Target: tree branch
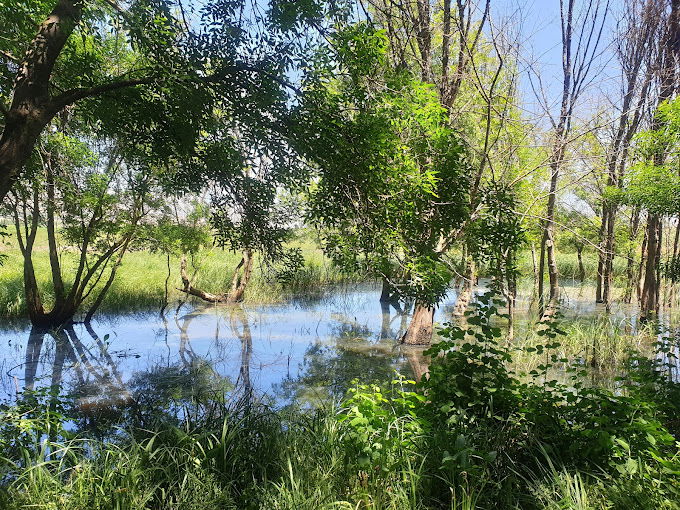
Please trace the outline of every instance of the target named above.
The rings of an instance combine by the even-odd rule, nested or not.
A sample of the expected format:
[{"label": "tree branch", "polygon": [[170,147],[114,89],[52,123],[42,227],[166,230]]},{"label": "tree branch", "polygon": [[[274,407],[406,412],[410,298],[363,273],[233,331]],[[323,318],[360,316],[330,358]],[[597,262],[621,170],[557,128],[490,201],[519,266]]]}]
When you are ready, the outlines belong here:
[{"label": "tree branch", "polygon": [[303,93],[300,89],[287,81],[273,75],[269,72],[254,66],[237,64],[226,68],[220,72],[209,76],[199,76],[182,78],[170,76],[149,76],[133,79],[115,81],[91,87],[71,89],[53,98],[51,102],[51,107],[55,112],[84,98],[96,96],[109,92],[142,85],[148,85],[157,82],[174,80],[178,82],[185,82],[218,83],[231,79],[236,72],[248,72],[259,73],[292,90],[299,94]]}]

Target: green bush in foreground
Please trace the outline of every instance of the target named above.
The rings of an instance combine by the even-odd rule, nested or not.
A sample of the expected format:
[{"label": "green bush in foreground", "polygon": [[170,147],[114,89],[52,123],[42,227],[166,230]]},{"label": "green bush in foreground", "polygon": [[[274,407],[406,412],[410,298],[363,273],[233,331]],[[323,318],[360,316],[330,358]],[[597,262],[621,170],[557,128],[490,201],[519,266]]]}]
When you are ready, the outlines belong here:
[{"label": "green bush in foreground", "polygon": [[182,402],[182,412],[149,411],[152,418],[139,421],[140,410],[120,412],[119,428],[97,429],[96,438],[84,426],[79,433],[67,432],[62,425],[65,415],[80,424],[77,414],[69,413],[68,403],[35,396],[3,412],[0,441],[3,453],[0,499],[0,508],[147,509],[224,508],[305,509],[547,508],[554,509],[679,509],[680,493],[680,458],[676,434],[680,402],[678,385],[669,381],[660,363],[632,358],[617,393],[585,386],[579,366],[569,371],[564,383],[550,379],[554,364],[566,363],[551,353],[558,330],[553,324],[540,329],[547,345],[532,348],[547,361],[531,374],[514,374],[507,368],[513,352],[500,341],[500,330],[492,325],[498,309],[491,296],[484,296],[464,328],[450,326],[441,333],[445,339],[430,349],[430,377],[416,383],[398,378],[386,387],[357,385],[340,406],[312,410],[286,409],[276,411],[250,400],[229,408],[221,398]]}]

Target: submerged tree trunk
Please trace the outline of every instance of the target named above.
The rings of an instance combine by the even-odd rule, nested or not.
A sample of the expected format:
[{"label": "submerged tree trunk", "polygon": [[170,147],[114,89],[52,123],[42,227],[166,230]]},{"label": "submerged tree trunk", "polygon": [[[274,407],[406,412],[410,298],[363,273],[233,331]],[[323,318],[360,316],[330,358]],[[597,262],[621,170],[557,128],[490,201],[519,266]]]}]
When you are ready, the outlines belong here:
[{"label": "submerged tree trunk", "polygon": [[603,250],[603,258],[602,291],[602,301],[607,304],[610,304],[611,298],[611,287],[613,279],[613,266],[615,245],[614,244],[614,227],[615,219],[614,215],[615,211],[614,206],[610,205],[608,208],[607,219],[607,223],[605,231],[605,236]]},{"label": "submerged tree trunk", "polygon": [[383,276],[382,281],[381,294],[379,299],[381,303],[389,303],[395,300],[394,297],[394,289],[387,278]]},{"label": "submerged tree trunk", "polygon": [[170,255],[169,251],[166,255],[166,260],[167,272],[165,281],[164,286],[164,297],[162,306],[160,312],[160,316],[163,317],[166,309],[169,303],[169,281],[171,276]]},{"label": "submerged tree trunk", "polygon": [[426,304],[417,302],[414,308],[414,312],[408,328],[402,339],[402,343],[409,345],[426,345],[430,344],[433,335],[434,307]]},{"label": "submerged tree trunk", "polygon": [[624,292],[623,301],[628,304],[632,301],[633,287],[639,287],[639,276],[636,280],[635,268],[634,247],[633,240],[637,237],[639,228],[639,210],[636,210],[631,213],[631,217],[629,231],[629,238],[631,242],[628,249],[627,256],[626,279],[626,287]]}]

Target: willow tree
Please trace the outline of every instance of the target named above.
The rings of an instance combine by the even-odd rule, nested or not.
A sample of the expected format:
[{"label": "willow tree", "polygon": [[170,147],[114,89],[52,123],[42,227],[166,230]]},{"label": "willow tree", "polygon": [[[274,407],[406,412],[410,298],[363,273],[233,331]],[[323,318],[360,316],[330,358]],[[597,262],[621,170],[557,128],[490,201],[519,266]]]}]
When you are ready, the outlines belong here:
[{"label": "willow tree", "polygon": [[[318,171],[308,196],[309,217],[320,229],[326,252],[342,267],[363,267],[386,278],[399,295],[415,299],[414,315],[402,341],[411,344],[430,343],[435,308],[447,291],[453,275],[444,257],[454,238],[453,234],[468,218],[469,169],[466,148],[449,124],[446,109],[441,105],[434,87],[390,66],[386,57],[387,43],[385,34],[359,22],[334,34],[335,67],[320,66],[316,74],[308,80],[305,102],[298,108],[293,127],[305,143],[299,149]],[[396,264],[400,278],[395,279],[392,269]]]}]

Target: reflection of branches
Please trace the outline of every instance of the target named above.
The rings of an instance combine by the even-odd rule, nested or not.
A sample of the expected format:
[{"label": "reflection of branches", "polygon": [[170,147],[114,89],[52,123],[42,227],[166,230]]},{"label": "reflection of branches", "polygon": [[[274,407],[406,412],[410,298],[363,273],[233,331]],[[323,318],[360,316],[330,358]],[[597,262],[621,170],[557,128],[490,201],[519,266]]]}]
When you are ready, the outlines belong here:
[{"label": "reflection of branches", "polygon": [[[25,363],[25,389],[31,392],[34,388],[45,335],[49,334],[55,341],[55,349],[50,384],[51,393],[55,399],[60,393],[63,380],[65,364],[69,361],[73,363],[72,368],[75,372],[78,383],[82,386],[86,384],[86,376],[91,375],[96,381],[99,389],[105,389],[111,394],[124,387],[123,381],[116,365],[107,350],[105,345],[95,332],[89,323],[86,327],[88,332],[98,346],[100,351],[99,355],[93,354],[88,347],[83,344],[72,325],[53,330],[34,328],[30,332],[26,350]],[[112,373],[115,378],[115,383],[111,379]],[[125,394],[129,393],[124,389]]]},{"label": "reflection of branches", "polygon": [[[403,309],[398,302],[381,302],[381,308],[382,320],[379,340],[392,339],[397,339],[402,337],[408,315],[408,308],[406,304]],[[398,332],[394,335],[392,328],[392,324],[397,318],[401,318],[400,326]],[[390,307],[394,308],[395,312],[394,316],[391,315]]]},{"label": "reflection of branches", "polygon": [[196,316],[196,312],[192,312],[183,316],[182,319],[183,321],[181,325],[175,316],[175,321],[178,328],[180,337],[179,354],[185,367],[191,367],[197,357],[191,346],[190,338],[188,334],[188,329],[191,322]]},{"label": "reflection of branches", "polygon": [[252,384],[250,376],[250,367],[252,355],[252,336],[245,310],[239,306],[231,309],[230,318],[230,325],[233,333],[241,342],[241,365],[239,373],[239,380],[242,384],[246,398],[249,398],[252,394]]},{"label": "reflection of branches", "polygon": [[43,343],[46,330],[39,328],[33,327],[30,332],[26,349],[24,386],[26,390],[31,391],[34,389],[35,379],[39,362],[39,358]]}]

